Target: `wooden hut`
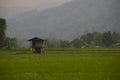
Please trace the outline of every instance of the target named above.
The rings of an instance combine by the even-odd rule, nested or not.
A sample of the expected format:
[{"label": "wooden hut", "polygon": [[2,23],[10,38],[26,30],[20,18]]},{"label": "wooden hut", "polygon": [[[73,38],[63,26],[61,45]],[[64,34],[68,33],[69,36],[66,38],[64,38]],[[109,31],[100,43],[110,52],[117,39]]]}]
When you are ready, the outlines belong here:
[{"label": "wooden hut", "polygon": [[37,37],[34,37],[34,38],[27,40],[31,42],[31,49],[33,53],[42,53],[43,51],[44,45],[43,47],[44,43],[45,40]]}]

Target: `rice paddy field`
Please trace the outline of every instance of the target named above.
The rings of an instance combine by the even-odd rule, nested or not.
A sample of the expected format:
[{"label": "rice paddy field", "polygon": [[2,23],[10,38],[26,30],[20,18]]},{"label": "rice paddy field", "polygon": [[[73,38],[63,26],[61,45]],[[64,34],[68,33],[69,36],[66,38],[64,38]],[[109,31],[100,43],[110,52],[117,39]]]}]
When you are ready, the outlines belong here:
[{"label": "rice paddy field", "polygon": [[44,53],[40,54],[34,54],[32,53],[28,50],[11,50],[5,51],[7,50],[1,50],[0,53],[0,80],[120,80],[120,48],[114,48],[109,49],[105,48],[106,49],[46,49]]}]

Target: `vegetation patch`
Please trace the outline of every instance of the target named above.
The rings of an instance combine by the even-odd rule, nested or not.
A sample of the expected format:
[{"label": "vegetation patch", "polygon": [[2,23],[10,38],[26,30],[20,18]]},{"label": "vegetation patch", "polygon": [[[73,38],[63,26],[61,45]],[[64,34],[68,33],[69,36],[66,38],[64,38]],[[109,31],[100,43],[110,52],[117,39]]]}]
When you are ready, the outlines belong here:
[{"label": "vegetation patch", "polygon": [[[44,53],[40,54],[32,54],[27,51],[27,54],[24,54],[24,50],[23,49],[23,54],[19,54],[19,55],[14,52],[18,50],[4,51],[0,51],[0,80],[120,80],[120,49],[63,49],[46,49],[46,51]],[[22,50],[21,51],[22,53]]]}]

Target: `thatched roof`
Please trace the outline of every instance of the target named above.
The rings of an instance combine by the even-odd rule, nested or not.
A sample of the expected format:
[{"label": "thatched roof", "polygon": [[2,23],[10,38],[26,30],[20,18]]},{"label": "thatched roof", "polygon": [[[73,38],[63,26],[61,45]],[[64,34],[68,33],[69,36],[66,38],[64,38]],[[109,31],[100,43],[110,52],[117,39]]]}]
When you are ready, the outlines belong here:
[{"label": "thatched roof", "polygon": [[30,39],[27,41],[34,41],[35,40],[44,41],[46,40],[36,37]]}]

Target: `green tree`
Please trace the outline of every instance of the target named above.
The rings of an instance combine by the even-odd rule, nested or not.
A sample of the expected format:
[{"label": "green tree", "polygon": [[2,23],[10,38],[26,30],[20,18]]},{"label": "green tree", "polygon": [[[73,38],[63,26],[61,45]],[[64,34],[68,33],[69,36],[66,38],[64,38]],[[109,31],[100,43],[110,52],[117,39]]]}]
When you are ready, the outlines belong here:
[{"label": "green tree", "polygon": [[63,48],[69,48],[70,46],[70,42],[67,40],[60,40],[60,47]]},{"label": "green tree", "polygon": [[113,43],[115,43],[120,40],[120,34],[118,32],[114,32],[113,31],[112,36]]},{"label": "green tree", "polygon": [[94,41],[96,46],[103,46],[102,40],[103,34],[101,33],[97,33],[95,36]]},{"label": "green tree", "polygon": [[94,41],[94,35],[92,33],[88,33],[86,34],[81,36],[81,38],[89,47],[91,43],[92,42]]},{"label": "green tree", "polygon": [[5,40],[5,44],[4,45],[6,49],[11,49],[16,47],[17,46],[17,42],[16,38],[14,38],[6,37]]},{"label": "green tree", "polygon": [[75,39],[70,43],[74,46],[72,47],[79,48],[80,48],[85,45],[85,42],[81,39],[77,38]]},{"label": "green tree", "polygon": [[110,31],[108,32],[103,33],[102,42],[104,46],[109,47],[113,44],[113,41],[111,32]]},{"label": "green tree", "polygon": [[4,44],[5,35],[6,25],[6,20],[2,18],[0,18],[0,48],[2,48]]}]

